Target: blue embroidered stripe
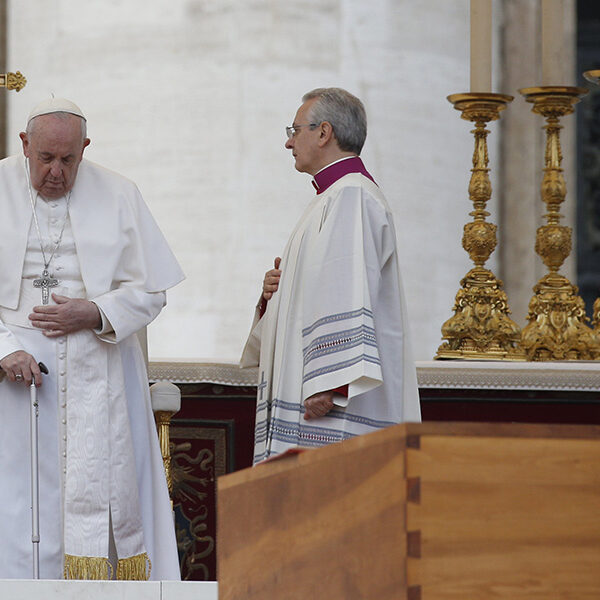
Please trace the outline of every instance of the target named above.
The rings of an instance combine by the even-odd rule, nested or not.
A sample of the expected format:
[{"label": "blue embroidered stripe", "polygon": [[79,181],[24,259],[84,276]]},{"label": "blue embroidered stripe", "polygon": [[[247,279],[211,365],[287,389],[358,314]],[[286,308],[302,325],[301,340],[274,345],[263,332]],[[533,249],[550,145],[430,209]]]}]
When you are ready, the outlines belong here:
[{"label": "blue embroidered stripe", "polygon": [[266,430],[261,434],[255,433],[255,437],[254,441],[255,445],[263,442],[267,439]]},{"label": "blue embroidered stripe", "polygon": [[303,378],[303,383],[320,376],[348,368],[364,360],[364,361],[372,363],[377,365],[381,365],[381,360],[377,357],[366,355],[364,353],[356,357],[336,364],[328,365],[318,369],[316,369],[305,374]]},{"label": "blue embroidered stripe", "polygon": [[310,352],[313,347],[317,345],[324,345],[342,338],[352,337],[360,333],[370,336],[375,337],[375,329],[364,324],[362,324],[352,328],[334,332],[314,338],[308,345],[303,348],[303,354]]},{"label": "blue embroidered stripe", "polygon": [[377,348],[376,339],[374,329],[368,327],[362,326],[334,334],[320,337],[313,341],[304,351],[304,365],[308,364],[310,361],[329,354],[350,349],[362,344]]},{"label": "blue embroidered stripe", "polygon": [[256,408],[256,412],[258,413],[263,410],[266,410],[268,405],[268,402],[266,401],[261,401],[263,402],[258,402]]},{"label": "blue embroidered stripe", "polygon": [[372,311],[363,307],[353,311],[334,314],[317,320],[317,321],[302,331],[303,336],[306,336],[319,327],[326,324],[358,317],[364,315],[373,318],[373,314]]},{"label": "blue embroidered stripe", "polygon": [[255,436],[261,436],[266,437],[267,429],[268,425],[266,419],[265,421],[257,423],[257,424],[255,428]]},{"label": "blue embroidered stripe", "polygon": [[[354,414],[350,412],[348,408],[334,407],[327,415],[326,417],[359,424],[376,429],[379,429],[398,424],[396,421],[382,420],[377,420]],[[290,403],[277,399],[273,402],[281,409],[303,414],[306,410],[297,403]],[[273,420],[273,422],[277,421],[287,423],[292,426],[293,422],[287,421],[278,418]]]},{"label": "blue embroidered stripe", "polygon": [[353,436],[354,435],[332,429],[313,427],[301,426],[297,423],[275,419],[272,426],[273,440],[285,443],[291,443],[297,445],[318,447],[327,444],[338,442]]},{"label": "blue embroidered stripe", "polygon": [[294,402],[287,402],[283,400],[277,398],[273,400],[273,410],[275,411],[277,407],[284,410],[290,410],[296,412],[300,412],[300,405],[298,402],[292,403]]},{"label": "blue embroidered stripe", "polygon": [[255,457],[253,462],[256,464],[259,462],[260,462],[266,458],[266,450],[265,450]]}]

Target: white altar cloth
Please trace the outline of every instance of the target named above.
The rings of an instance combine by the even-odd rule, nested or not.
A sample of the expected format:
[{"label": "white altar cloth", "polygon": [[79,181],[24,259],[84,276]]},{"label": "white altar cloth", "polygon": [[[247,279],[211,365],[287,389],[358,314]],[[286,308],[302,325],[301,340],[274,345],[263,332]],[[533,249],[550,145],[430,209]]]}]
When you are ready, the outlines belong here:
[{"label": "white altar cloth", "polygon": [[419,388],[484,389],[565,391],[572,392],[600,392],[600,361],[563,361],[541,362],[495,361],[439,360],[437,361],[416,361]]},{"label": "white altar cloth", "polygon": [[[582,391],[600,391],[600,361],[570,361],[536,362],[439,360],[437,361],[416,361],[419,388],[492,389]],[[171,381],[175,383],[212,383],[235,386],[255,386],[257,382],[257,368],[240,369],[235,363],[215,363],[189,360],[176,362],[151,362],[149,366],[150,381]]]},{"label": "white altar cloth", "polygon": [[0,598],[14,600],[129,600],[133,599],[138,600],[218,600],[218,589],[217,582],[196,582],[150,581],[141,582],[133,581],[74,581],[52,580],[0,580]]}]

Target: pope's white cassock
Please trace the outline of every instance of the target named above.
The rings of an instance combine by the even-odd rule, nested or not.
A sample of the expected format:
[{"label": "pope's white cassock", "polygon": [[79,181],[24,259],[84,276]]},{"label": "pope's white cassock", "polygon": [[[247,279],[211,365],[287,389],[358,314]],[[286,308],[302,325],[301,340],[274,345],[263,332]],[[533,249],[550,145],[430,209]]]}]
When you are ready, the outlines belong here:
[{"label": "pope's white cassock", "polygon": [[[0,162],[0,357],[20,349],[28,352],[50,369],[38,391],[40,439],[40,577],[50,578],[77,577],[93,577],[106,571],[110,545],[119,560],[119,578],[142,578],[151,561],[151,579],[179,579],[179,570],[172,515],[151,407],[144,359],[135,333],[155,318],[166,302],[165,292],[184,276],[133,182],[83,159],[72,192],[68,212],[65,198],[45,201],[32,191],[44,248],[52,248],[66,219],[62,240],[52,259],[51,269],[60,284],[50,292],[93,300],[101,310],[102,331],[83,330],[60,338],[48,338],[31,326],[27,315],[41,302],[41,290],[32,285],[43,269],[40,242],[32,215],[24,157],[11,157]],[[32,568],[29,415],[29,391],[26,386],[5,380],[0,385],[0,578],[31,578]]]},{"label": "pope's white cassock", "polygon": [[[280,266],[282,273],[278,290],[269,301],[263,318],[258,311],[241,360],[241,366],[259,365],[255,441],[255,463],[293,447],[315,447],[339,441],[404,421],[421,421],[415,367],[411,354],[407,319],[396,250],[396,236],[391,213],[382,192],[370,178],[358,157],[338,161],[315,176],[315,186],[321,191],[310,204],[298,223],[285,249]],[[349,398],[336,397],[335,407],[324,417],[304,421],[304,400],[316,393],[346,386]]]}]

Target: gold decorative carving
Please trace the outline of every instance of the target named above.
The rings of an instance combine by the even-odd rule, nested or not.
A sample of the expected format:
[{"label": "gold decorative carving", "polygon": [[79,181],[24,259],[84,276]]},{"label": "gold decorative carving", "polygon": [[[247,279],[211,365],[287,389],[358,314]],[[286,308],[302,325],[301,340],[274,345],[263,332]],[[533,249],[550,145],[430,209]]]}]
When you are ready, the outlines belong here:
[{"label": "gold decorative carving", "polygon": [[596,332],[600,332],[600,297],[595,300],[593,305],[593,309],[592,326]]},{"label": "gold decorative carving", "polygon": [[14,90],[18,92],[26,85],[27,81],[25,77],[18,71],[16,73],[10,72],[4,74],[0,74],[0,87],[5,87],[10,90]]},{"label": "gold decorative carving", "polygon": [[486,211],[486,204],[491,199],[492,188],[489,176],[486,122],[498,119],[500,113],[513,98],[508,95],[480,93],[453,94],[447,98],[462,113],[461,118],[475,123],[474,135],[475,139],[472,174],[469,185],[469,197],[473,204],[473,211],[468,214],[474,219],[464,226],[462,245],[475,265],[460,282],[461,286],[456,296],[453,308],[454,315],[442,325],[442,336],[446,341],[438,349],[435,359],[468,359],[525,360],[525,356],[519,346],[521,334],[520,328],[509,318],[510,311],[507,297],[503,289],[502,281],[484,266],[497,245],[496,226],[485,219],[491,214]]},{"label": "gold decorative carving", "polygon": [[528,323],[522,333],[522,345],[530,361],[569,360],[592,360],[600,357],[600,337],[588,325],[584,302],[578,294],[578,288],[557,271],[571,252],[571,229],[560,224],[560,206],[566,198],[566,185],[561,164],[563,158],[560,141],[560,118],[574,112],[574,105],[588,92],[585,88],[561,86],[545,86],[520,89],[520,93],[533,105],[532,111],[546,119],[546,140],[544,174],[541,186],[541,197],[547,208],[546,224],[537,229],[535,250],[549,271],[533,288],[534,294],[529,304]]},{"label": "gold decorative carving", "polygon": [[173,498],[173,478],[171,466],[172,461],[169,431],[170,422],[172,417],[175,413],[174,411],[156,411],[154,414],[158,432],[159,441],[168,487],[170,498]]},{"label": "gold decorative carving", "polygon": [[[206,427],[173,427],[171,431],[173,438],[179,440],[191,440],[172,445],[173,467],[173,497],[176,502],[176,531],[178,548],[181,555],[184,579],[209,579],[209,570],[206,559],[215,552],[215,537],[211,534],[210,521],[215,518],[210,507],[215,505],[209,498],[209,493],[216,494],[216,479],[226,473],[227,438],[225,430]],[[204,447],[199,450],[193,448],[193,441],[203,442],[208,440],[214,441],[214,451]]]},{"label": "gold decorative carving", "polygon": [[585,79],[597,85],[600,85],[600,70],[596,69],[597,70],[590,70],[583,73],[583,75]]}]

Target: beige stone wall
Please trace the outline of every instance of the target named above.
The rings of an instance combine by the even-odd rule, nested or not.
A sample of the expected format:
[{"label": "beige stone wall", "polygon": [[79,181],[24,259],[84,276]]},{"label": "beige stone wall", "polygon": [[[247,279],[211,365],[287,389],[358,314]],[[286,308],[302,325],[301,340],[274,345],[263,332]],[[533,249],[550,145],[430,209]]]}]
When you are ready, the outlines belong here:
[{"label": "beige stone wall", "polygon": [[[364,99],[369,118],[369,134],[363,158],[386,194],[395,214],[401,261],[418,359],[431,359],[440,341],[440,326],[449,317],[460,279],[472,265],[459,244],[470,207],[467,191],[472,151],[471,127],[447,102],[446,95],[469,90],[469,0],[371,0],[130,0],[123,2],[100,0],[13,0],[8,3],[9,43],[8,68],[21,70],[30,81],[24,91],[9,96],[9,151],[19,152],[18,136],[31,106],[51,92],[73,98],[88,115],[91,144],[88,157],[135,179],[188,275],[188,280],[170,293],[168,307],[149,329],[150,357],[237,360],[246,336],[264,272],[282,250],[293,226],[313,192],[308,177],[295,172],[289,152],[284,149],[284,126],[290,124],[303,92],[321,85],[342,85]],[[502,244],[487,265],[500,271],[516,301],[520,280],[530,288],[537,270],[528,240],[541,214],[536,192],[540,155],[535,139],[541,125],[518,98],[500,123],[491,123],[490,152],[494,191],[491,220],[498,223],[500,197],[504,202]],[[503,60],[530,62],[526,27],[535,17],[516,0],[495,5],[495,91],[516,94],[516,86],[535,84],[526,73],[509,71],[501,80],[500,28],[505,27],[512,46]],[[511,140],[502,150],[507,162],[502,173],[499,168],[501,129]],[[524,160],[528,167],[525,178],[518,174]]]}]

